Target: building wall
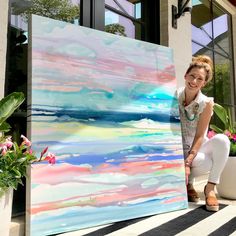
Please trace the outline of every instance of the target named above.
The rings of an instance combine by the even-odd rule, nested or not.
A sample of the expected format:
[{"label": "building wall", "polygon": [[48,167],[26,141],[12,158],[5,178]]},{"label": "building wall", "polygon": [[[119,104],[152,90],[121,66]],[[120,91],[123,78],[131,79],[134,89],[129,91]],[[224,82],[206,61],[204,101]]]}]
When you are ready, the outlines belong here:
[{"label": "building wall", "polygon": [[185,13],[185,15],[180,17],[177,21],[177,29],[172,28],[172,13],[171,9],[173,4],[178,5],[177,1],[168,1],[170,5],[169,6],[169,22],[168,26],[169,36],[169,47],[173,48],[174,52],[174,57],[175,65],[177,69],[176,70],[177,85],[179,86],[183,86],[184,84],[184,76],[187,68],[192,59],[192,53],[191,32],[191,14],[189,13]]},{"label": "building wall", "polygon": [[4,95],[5,73],[6,61],[7,40],[7,34],[8,16],[8,0],[1,0],[0,3],[0,44],[0,97],[1,99]]},{"label": "building wall", "polygon": [[187,68],[192,59],[191,32],[191,17],[190,13],[186,13],[185,15],[180,17],[177,21],[177,29],[172,28],[172,5],[178,6],[178,0],[170,0],[168,1],[161,1],[161,44],[172,48],[173,50],[174,61],[176,69],[177,86],[180,87],[184,85],[184,75]]}]

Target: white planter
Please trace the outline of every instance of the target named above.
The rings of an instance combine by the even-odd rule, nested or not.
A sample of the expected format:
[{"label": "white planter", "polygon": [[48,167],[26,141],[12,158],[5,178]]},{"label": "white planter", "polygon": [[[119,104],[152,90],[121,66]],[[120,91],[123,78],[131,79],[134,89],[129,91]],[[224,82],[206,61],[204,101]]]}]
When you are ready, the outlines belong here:
[{"label": "white planter", "polygon": [[236,199],[236,156],[229,156],[225,167],[221,175],[220,182],[218,186],[217,184],[217,191],[220,196],[224,198],[231,199]]},{"label": "white planter", "polygon": [[0,197],[0,235],[3,236],[9,236],[10,225],[11,221],[12,206],[13,194],[13,190],[11,187],[7,192]]}]

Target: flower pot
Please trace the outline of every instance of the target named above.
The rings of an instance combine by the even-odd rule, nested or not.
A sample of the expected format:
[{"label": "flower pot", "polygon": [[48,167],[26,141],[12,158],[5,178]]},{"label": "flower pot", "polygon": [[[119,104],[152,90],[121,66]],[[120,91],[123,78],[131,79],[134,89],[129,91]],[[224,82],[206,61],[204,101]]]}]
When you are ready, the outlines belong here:
[{"label": "flower pot", "polygon": [[219,195],[224,198],[229,199],[236,199],[236,182],[235,184],[236,178],[236,156],[229,156],[229,157],[226,164],[224,169],[221,175],[220,182],[218,186],[217,184],[217,190]]},{"label": "flower pot", "polygon": [[12,206],[13,194],[13,190],[14,189],[10,188],[2,195],[1,194],[0,201],[0,235],[3,236],[9,236],[10,227],[11,219]]}]

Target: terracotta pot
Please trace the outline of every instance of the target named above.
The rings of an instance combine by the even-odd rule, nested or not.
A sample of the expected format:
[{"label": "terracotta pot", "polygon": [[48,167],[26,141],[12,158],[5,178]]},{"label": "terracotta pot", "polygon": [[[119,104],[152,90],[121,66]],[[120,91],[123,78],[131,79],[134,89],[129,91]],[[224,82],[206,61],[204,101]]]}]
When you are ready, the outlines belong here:
[{"label": "terracotta pot", "polygon": [[224,169],[221,175],[220,182],[218,186],[217,184],[217,190],[219,195],[224,198],[231,199],[236,199],[236,156],[229,156],[229,157],[226,164]]},{"label": "terracotta pot", "polygon": [[9,188],[9,190],[3,194],[0,198],[0,235],[3,236],[9,236],[10,227],[11,219],[12,208],[13,194],[13,189],[11,188]]}]

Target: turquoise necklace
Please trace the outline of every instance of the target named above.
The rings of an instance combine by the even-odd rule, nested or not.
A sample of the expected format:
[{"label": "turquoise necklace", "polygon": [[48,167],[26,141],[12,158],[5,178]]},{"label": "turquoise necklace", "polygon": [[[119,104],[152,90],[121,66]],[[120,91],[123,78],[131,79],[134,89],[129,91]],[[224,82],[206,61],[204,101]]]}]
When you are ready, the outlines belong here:
[{"label": "turquoise necklace", "polygon": [[197,115],[197,112],[199,108],[199,104],[196,104],[193,108],[193,116],[189,117],[189,116],[186,110],[185,109],[186,103],[187,102],[183,101],[184,111],[185,117],[186,117],[188,121],[194,121]]},{"label": "turquoise necklace", "polygon": [[194,121],[196,117],[196,114],[193,115],[193,118],[190,118],[188,115],[187,111],[184,109],[185,117],[186,115],[187,120],[192,121]]}]

